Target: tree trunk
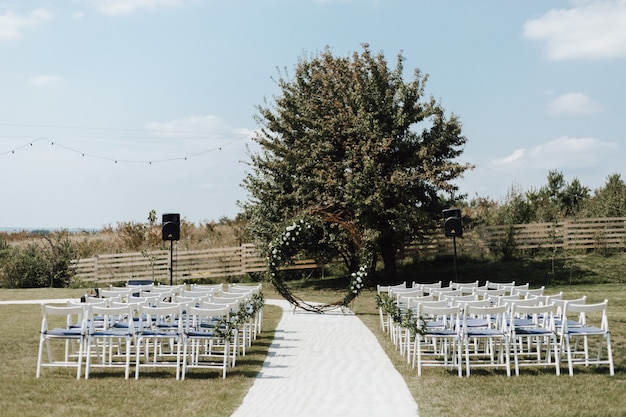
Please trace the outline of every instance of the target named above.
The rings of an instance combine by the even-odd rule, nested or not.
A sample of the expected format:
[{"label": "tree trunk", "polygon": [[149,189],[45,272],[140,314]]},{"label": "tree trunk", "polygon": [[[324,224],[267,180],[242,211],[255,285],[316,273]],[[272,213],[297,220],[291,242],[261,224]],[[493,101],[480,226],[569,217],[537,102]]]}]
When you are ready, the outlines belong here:
[{"label": "tree trunk", "polygon": [[390,242],[386,242],[382,241],[380,248],[380,252],[384,266],[384,272],[381,278],[381,283],[386,284],[393,284],[395,280],[397,270],[396,265],[396,251],[395,246]]}]

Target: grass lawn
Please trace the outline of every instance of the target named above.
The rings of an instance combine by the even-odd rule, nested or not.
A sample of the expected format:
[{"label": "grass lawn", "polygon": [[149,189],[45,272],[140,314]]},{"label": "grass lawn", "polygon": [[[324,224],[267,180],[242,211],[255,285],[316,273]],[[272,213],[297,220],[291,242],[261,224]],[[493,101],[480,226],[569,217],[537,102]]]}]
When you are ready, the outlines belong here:
[{"label": "grass lawn", "polygon": [[[531,282],[531,286],[546,285],[546,293],[563,291],[566,299],[585,294],[594,302],[609,298],[609,316],[616,376],[609,376],[607,367],[595,368],[576,368],[574,377],[570,377],[564,365],[561,376],[555,376],[552,370],[522,368],[522,375],[509,377],[501,370],[475,371],[470,378],[459,378],[452,372],[440,369],[425,369],[421,378],[400,356],[385,333],[380,330],[374,290],[365,290],[355,301],[352,308],[377,337],[398,370],[403,376],[418,405],[421,417],[448,416],[625,416],[626,410],[626,291],[615,271],[623,269],[620,257],[611,268],[612,259],[593,260],[593,266],[578,258],[575,272],[559,270],[562,276],[550,276],[555,269],[551,263],[531,264],[527,262],[510,264],[506,269],[496,265],[460,263],[459,268],[467,282],[476,275],[489,280],[490,270],[496,271],[494,281],[504,281],[506,276],[520,283]],[[45,370],[40,380],[35,378],[36,357],[41,313],[38,305],[0,305],[0,409],[5,417],[22,416],[160,416],[178,415],[191,416],[229,416],[238,406],[260,369],[280,317],[280,309],[272,306],[265,306],[264,330],[248,353],[224,381],[217,372],[194,371],[185,381],[176,381],[173,375],[159,372],[142,374],[139,380],[125,380],[120,372],[94,372],[89,380],[76,380],[73,370]],[[311,301],[335,301],[344,295],[333,280],[309,280],[297,283],[296,295]],[[0,300],[17,299],[79,297],[85,290],[55,289],[35,289],[31,290],[0,290]],[[432,264],[411,269],[414,276],[427,277],[451,276],[449,266]],[[264,288],[265,298],[278,298],[271,288]]]},{"label": "grass lawn", "polygon": [[[261,367],[274,336],[274,330],[283,311],[276,306],[264,306],[264,328],[245,357],[241,358],[224,381],[218,371],[190,370],[185,381],[176,381],[173,370],[161,371],[145,370],[138,381],[133,379],[134,373],[128,381],[124,379],[123,370],[92,371],[89,380],[75,380],[75,370],[65,369],[43,369],[41,378],[35,379],[36,361],[41,320],[41,309],[39,305],[0,305],[0,408],[3,417],[79,416],[101,417],[124,416],[183,416],[222,417],[229,416],[239,405]],[[79,297],[85,290],[0,290],[0,301],[12,298],[26,299]]]}]

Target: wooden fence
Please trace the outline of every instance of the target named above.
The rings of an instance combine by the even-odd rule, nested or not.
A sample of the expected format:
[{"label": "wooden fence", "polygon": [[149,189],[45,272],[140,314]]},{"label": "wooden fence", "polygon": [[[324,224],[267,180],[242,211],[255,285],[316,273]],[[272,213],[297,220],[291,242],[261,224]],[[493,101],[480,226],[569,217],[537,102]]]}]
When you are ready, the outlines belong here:
[{"label": "wooden fence", "polygon": [[130,280],[156,280],[169,283],[170,275],[170,254],[173,262],[172,276],[182,281],[191,279],[240,276],[252,272],[258,272],[266,269],[265,261],[258,254],[254,245],[247,244],[239,247],[230,247],[214,249],[182,251],[175,250],[171,255],[169,250],[98,255],[92,258],[80,259],[74,262],[78,278],[86,282],[116,282]]},{"label": "wooden fence", "polygon": [[[419,258],[453,254],[455,240],[458,255],[477,257],[488,255],[493,248],[512,238],[515,248],[522,250],[539,248],[577,250],[620,248],[626,247],[626,217],[571,220],[555,223],[540,223],[505,226],[484,226],[464,231],[463,237],[455,239],[444,236],[443,231],[435,230],[427,234],[424,238],[409,245],[399,256]],[[239,247],[185,251],[174,251],[172,275],[177,282],[206,278],[236,277],[252,273],[266,271],[266,263],[252,244],[246,244]],[[141,279],[169,282],[170,274],[170,250],[160,251],[101,255],[91,258],[76,260],[74,264],[79,279],[86,282],[101,283],[109,283]],[[306,269],[320,267],[313,260],[298,262],[289,269]]]}]

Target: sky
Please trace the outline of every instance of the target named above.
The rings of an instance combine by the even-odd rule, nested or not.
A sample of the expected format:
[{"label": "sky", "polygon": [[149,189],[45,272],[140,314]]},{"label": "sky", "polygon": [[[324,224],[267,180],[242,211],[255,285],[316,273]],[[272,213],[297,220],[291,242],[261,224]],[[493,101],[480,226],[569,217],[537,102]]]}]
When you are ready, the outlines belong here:
[{"label": "sky", "polygon": [[241,185],[248,168],[249,152],[259,151],[253,140],[257,107],[281,93],[275,81],[283,70],[291,74],[299,61],[329,48],[335,56],[349,56],[367,42],[374,53],[383,52],[392,68],[400,52],[404,57],[405,81],[411,81],[416,68],[428,76],[425,95],[435,97],[449,113],[459,116],[467,142],[459,160],[476,166],[456,182],[468,199],[483,197],[502,202],[510,188],[528,190],[546,185],[549,170],[562,172],[567,183],[577,179],[592,190],[602,187],[610,174],[624,174],[626,111],[626,1],[546,0],[503,1],[337,0],[0,0],[0,228],[41,228],[96,229],[124,222],[146,222],[150,211],[155,209],[159,221],[163,213],[178,213],[189,222],[200,223],[235,217],[248,195]]}]

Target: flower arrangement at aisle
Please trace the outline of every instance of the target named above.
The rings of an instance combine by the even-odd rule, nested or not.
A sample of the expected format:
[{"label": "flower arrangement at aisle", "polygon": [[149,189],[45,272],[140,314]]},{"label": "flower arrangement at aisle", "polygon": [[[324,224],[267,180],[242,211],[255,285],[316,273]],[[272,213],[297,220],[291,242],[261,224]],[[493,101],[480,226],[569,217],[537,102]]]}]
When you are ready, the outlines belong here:
[{"label": "flower arrangement at aisle", "polygon": [[367,269],[363,264],[357,271],[352,273],[352,281],[350,287],[350,291],[355,294],[359,293],[362,288],[363,290],[365,280],[368,274]]},{"label": "flower arrangement at aisle", "polygon": [[395,299],[387,294],[376,294],[376,302],[377,308],[380,308],[384,314],[391,318],[392,322],[397,325],[410,331],[412,337],[418,334],[424,334],[426,328],[426,324],[422,317],[416,317],[411,310],[407,309],[403,311],[397,304]]},{"label": "flower arrangement at aisle", "polygon": [[324,221],[328,222],[329,216],[322,216],[308,215],[291,222],[284,228],[280,235],[273,239],[269,244],[267,262],[270,281],[276,289],[284,298],[295,306],[309,311],[320,312],[339,307],[344,308],[365,288],[368,271],[367,263],[363,263],[354,271],[350,275],[350,282],[348,291],[345,297],[340,301],[323,305],[310,304],[293,295],[283,280],[283,267],[294,263],[295,257],[306,255],[311,246],[319,244],[325,235]]}]

